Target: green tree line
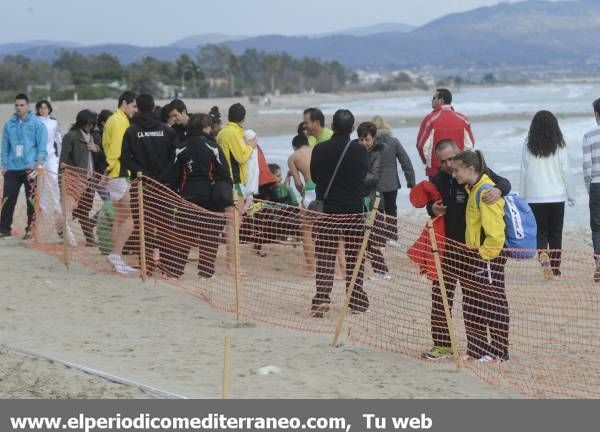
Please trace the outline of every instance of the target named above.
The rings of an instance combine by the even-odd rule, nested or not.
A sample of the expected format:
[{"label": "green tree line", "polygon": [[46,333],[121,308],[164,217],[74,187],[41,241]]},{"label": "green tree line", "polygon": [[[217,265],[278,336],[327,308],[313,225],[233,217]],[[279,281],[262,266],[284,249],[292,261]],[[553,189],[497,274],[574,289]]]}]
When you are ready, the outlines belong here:
[{"label": "green tree line", "polygon": [[120,63],[117,57],[106,53],[86,56],[75,51],[62,50],[55,61],[51,63],[10,55],[4,56],[0,62],[0,99],[11,102],[15,92],[28,91],[32,100],[51,96],[54,100],[69,99],[76,93],[80,99],[98,99],[117,96],[123,87],[139,92],[148,92],[158,96],[171,97],[175,94],[180,97],[219,97],[243,94],[252,95],[280,92],[285,93],[297,93],[313,89],[318,92],[332,92],[343,86],[350,76],[348,71],[338,62],[325,62],[312,58],[296,59],[286,53],[272,54],[250,49],[237,56],[227,47],[219,45],[206,45],[199,48],[195,56],[183,54],[174,62],[164,61],[151,57],[126,65]]}]

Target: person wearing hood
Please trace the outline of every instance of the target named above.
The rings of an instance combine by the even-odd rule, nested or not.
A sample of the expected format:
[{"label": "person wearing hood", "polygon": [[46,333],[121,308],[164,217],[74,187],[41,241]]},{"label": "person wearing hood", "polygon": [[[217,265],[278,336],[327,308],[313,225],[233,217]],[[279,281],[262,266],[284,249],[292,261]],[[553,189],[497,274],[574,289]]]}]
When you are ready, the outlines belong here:
[{"label": "person wearing hood", "polygon": [[[161,122],[154,112],[154,98],[148,94],[141,94],[136,97],[138,112],[134,117],[131,126],[125,131],[120,161],[123,169],[130,171],[132,176],[142,173],[146,177],[150,178],[163,185],[168,185],[172,183],[170,175],[178,144],[177,134],[172,128]],[[167,241],[161,240],[165,233],[172,229],[171,209],[167,207],[165,202],[153,199],[152,194],[163,193],[162,188],[153,182],[146,180],[146,192],[144,204],[144,218],[146,238],[145,246],[146,252],[147,268],[151,269],[155,265],[154,253],[157,248],[162,256],[161,261],[166,258],[165,266],[169,266]],[[132,202],[137,202],[133,196],[137,191],[132,192]]]},{"label": "person wearing hood", "polygon": [[32,201],[32,194],[35,175],[35,168],[40,167],[45,163],[47,155],[47,130],[43,123],[36,118],[29,110],[29,98],[24,94],[18,94],[15,98],[15,112],[4,126],[1,150],[1,158],[0,165],[4,179],[2,209],[0,215],[0,237],[9,237],[11,233],[14,211],[21,186],[24,185],[27,202],[27,225],[24,239],[31,239],[31,224],[33,220],[35,210]]},{"label": "person wearing hood", "polygon": [[[383,163],[384,145],[375,139],[377,132],[377,128],[373,122],[363,122],[357,127],[358,142],[367,148],[369,155],[369,164],[367,174],[364,181],[365,187],[365,211],[372,211],[376,197],[377,191],[377,186],[380,182],[383,171]],[[391,279],[381,248],[385,245],[384,226],[381,214],[378,214],[375,222],[374,229],[369,240],[367,251],[367,257],[370,259],[375,275],[373,279],[378,279],[387,280]],[[382,200],[379,205],[379,210],[383,210],[384,204]]]}]

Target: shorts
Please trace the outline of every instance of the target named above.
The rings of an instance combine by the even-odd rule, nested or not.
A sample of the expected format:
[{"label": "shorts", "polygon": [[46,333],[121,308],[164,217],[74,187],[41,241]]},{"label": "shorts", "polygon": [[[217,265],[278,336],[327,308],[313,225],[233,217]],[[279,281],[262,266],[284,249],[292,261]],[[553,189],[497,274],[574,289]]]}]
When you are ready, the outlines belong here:
[{"label": "shorts", "polygon": [[316,200],[316,185],[314,182],[310,181],[305,184],[303,188],[302,195],[302,204],[305,209],[308,208],[309,204],[313,201]]},{"label": "shorts", "polygon": [[304,208],[308,208],[308,206],[312,201],[316,200],[316,191],[314,190],[305,190],[303,194],[302,203]]},{"label": "shorts", "polygon": [[110,200],[115,201],[120,201],[125,195],[128,191],[129,187],[129,183],[128,178],[124,177],[120,177],[118,178],[113,178],[109,179],[106,185],[105,190],[109,193]]},{"label": "shorts", "polygon": [[238,199],[239,198],[241,198],[245,197],[244,191],[243,190],[244,188],[242,184],[240,183],[235,183],[234,185],[234,189],[237,194]]}]

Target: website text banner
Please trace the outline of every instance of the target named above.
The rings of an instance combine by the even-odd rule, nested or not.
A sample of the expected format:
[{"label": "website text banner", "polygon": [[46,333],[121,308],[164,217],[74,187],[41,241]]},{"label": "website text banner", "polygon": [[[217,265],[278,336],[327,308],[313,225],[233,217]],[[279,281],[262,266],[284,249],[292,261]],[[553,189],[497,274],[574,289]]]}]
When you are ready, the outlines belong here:
[{"label": "website text banner", "polygon": [[378,431],[411,430],[475,432],[537,431],[552,432],[597,430],[600,403],[596,401],[497,401],[468,400],[456,401],[421,400],[417,401],[396,400],[392,401],[356,400],[351,401],[283,400],[252,400],[224,401],[210,400],[164,401],[46,401],[6,400],[0,403],[0,430],[5,431],[260,431]]}]

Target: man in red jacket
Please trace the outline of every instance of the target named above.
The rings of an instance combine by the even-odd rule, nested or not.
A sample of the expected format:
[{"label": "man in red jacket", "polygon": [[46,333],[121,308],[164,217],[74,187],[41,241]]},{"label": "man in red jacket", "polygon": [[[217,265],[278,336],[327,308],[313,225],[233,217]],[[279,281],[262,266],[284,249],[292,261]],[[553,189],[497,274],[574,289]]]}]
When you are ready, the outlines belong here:
[{"label": "man in red jacket", "polygon": [[439,162],[435,156],[435,144],[444,139],[449,139],[456,143],[460,150],[471,149],[474,147],[474,140],[469,121],[467,117],[462,114],[455,112],[451,105],[452,101],[452,95],[450,91],[446,89],[437,89],[432,101],[432,107],[433,111],[422,121],[417,139],[417,148],[422,161],[426,166],[426,175],[430,177],[434,176],[437,172],[439,168]]}]

